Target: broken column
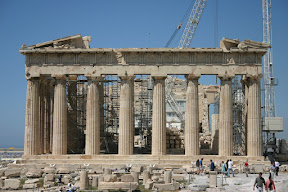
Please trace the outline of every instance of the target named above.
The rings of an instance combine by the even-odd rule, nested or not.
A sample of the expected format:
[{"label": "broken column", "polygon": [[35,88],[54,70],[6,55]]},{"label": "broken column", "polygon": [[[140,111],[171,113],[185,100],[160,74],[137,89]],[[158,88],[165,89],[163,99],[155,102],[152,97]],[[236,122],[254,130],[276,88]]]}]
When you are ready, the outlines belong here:
[{"label": "broken column", "polygon": [[222,156],[232,156],[233,154],[233,113],[232,109],[233,105],[232,96],[232,80],[234,76],[229,75],[225,74],[226,75],[218,75],[221,81],[220,94],[220,98],[219,125],[219,155]]},{"label": "broken column", "polygon": [[38,145],[37,141],[39,137],[39,85],[39,78],[30,78],[32,79],[27,79],[27,87],[26,104],[26,108],[25,129],[25,134],[24,151],[24,155],[36,155],[39,153],[38,149]]},{"label": "broken column", "polygon": [[247,136],[247,155],[250,156],[262,156],[262,138],[261,117],[261,99],[260,80],[261,82],[262,75],[249,75],[248,78],[249,93],[248,94],[248,105]]},{"label": "broken column", "polygon": [[100,113],[99,84],[99,80],[103,78],[99,77],[87,77],[88,81],[87,101],[86,114],[86,141],[85,154],[88,155],[96,155],[100,154]]},{"label": "broken column", "polygon": [[80,185],[79,186],[80,190],[84,190],[88,188],[88,181],[89,183],[88,176],[88,172],[86,171],[81,171],[80,174]]},{"label": "broken column", "polygon": [[54,104],[53,125],[53,145],[52,154],[55,155],[62,155],[67,154],[67,116],[66,95],[66,78],[63,74],[63,76],[58,76],[56,77],[54,93]]},{"label": "broken column", "polygon": [[187,84],[186,103],[185,124],[185,155],[191,156],[194,155],[198,155],[200,154],[199,141],[199,114],[198,93],[198,80],[200,76],[201,75],[197,75],[191,74],[190,75],[186,75],[186,78],[188,82]]},{"label": "broken column", "polygon": [[172,183],[172,171],[165,171],[164,174],[164,180],[165,184]]},{"label": "broken column", "polygon": [[153,95],[153,99],[152,130],[152,155],[165,155],[166,153],[166,115],[165,94],[165,82],[166,76],[153,76],[154,84]]},{"label": "broken column", "polygon": [[121,155],[133,155],[134,137],[134,85],[134,76],[121,76],[120,79],[121,79],[120,96],[120,101],[119,122],[119,145],[118,154]]}]

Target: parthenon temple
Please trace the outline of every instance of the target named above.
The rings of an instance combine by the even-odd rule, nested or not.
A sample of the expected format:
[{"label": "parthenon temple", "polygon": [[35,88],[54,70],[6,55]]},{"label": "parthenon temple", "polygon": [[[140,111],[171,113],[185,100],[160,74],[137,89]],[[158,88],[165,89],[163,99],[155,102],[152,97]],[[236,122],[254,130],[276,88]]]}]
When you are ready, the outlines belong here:
[{"label": "parthenon temple", "polygon": [[[91,36],[72,35],[68,37],[28,46],[24,44],[19,51],[25,56],[25,74],[27,81],[26,113],[24,154],[22,158],[23,162],[43,161],[44,162],[99,163],[107,160],[118,163],[175,163],[183,164],[205,155],[215,158],[232,158],[258,160],[263,160],[262,143],[260,82],[262,75],[262,56],[266,53],[268,45],[248,40],[241,41],[223,38],[220,44],[220,48],[127,48],[90,48]],[[241,154],[235,152],[235,139],[233,131],[233,80],[237,77],[241,77],[243,101],[243,110],[240,116],[242,123],[240,133],[243,141]],[[179,110],[183,115],[181,126],[174,126],[168,114],[169,109],[167,91],[172,92],[176,89],[167,86],[167,81],[171,81],[176,75],[184,77],[175,81],[183,84],[180,100],[185,104],[185,108]],[[199,84],[199,78],[206,75],[217,75],[221,83],[217,86],[205,86]],[[216,94],[218,98],[219,114],[209,118],[209,107],[210,103],[216,101]],[[175,148],[176,144],[173,140],[183,136],[177,145],[180,149],[183,142],[182,152],[175,154],[171,148]],[[205,150],[203,137],[210,136],[211,145]],[[171,137],[171,126],[177,128]],[[213,99],[207,104],[207,95]]]}]

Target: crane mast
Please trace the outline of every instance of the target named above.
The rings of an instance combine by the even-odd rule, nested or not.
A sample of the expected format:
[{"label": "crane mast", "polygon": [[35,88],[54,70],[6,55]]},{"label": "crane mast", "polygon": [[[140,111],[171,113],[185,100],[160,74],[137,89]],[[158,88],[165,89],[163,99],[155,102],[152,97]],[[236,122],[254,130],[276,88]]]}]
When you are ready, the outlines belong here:
[{"label": "crane mast", "polygon": [[267,52],[263,59],[264,75],[264,83],[265,95],[264,99],[265,101],[264,105],[265,109],[265,117],[275,117],[275,105],[274,90],[275,80],[273,76],[273,67],[272,46],[272,33],[271,12],[271,0],[262,0],[263,20],[263,42],[266,43],[270,44],[270,47]]}]

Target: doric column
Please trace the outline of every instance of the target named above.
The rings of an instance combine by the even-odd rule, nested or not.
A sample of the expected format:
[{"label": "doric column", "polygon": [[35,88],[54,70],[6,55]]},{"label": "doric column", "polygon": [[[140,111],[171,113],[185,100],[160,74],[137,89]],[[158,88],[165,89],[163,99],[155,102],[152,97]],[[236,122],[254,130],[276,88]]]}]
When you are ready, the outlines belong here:
[{"label": "doric column", "polygon": [[165,95],[165,82],[166,76],[156,76],[151,78],[155,79],[154,80],[153,99],[152,125],[152,155],[165,155],[166,153],[166,116]]},{"label": "doric column", "polygon": [[50,153],[50,129],[51,119],[50,114],[51,116],[51,111],[50,106],[51,108],[50,89],[50,80],[46,80],[46,82],[44,82],[45,86],[44,87],[44,102],[43,100],[44,106],[44,151],[42,152],[46,153]]},{"label": "doric column", "polygon": [[54,92],[54,102],[53,123],[53,147],[52,154],[55,155],[63,155],[67,154],[67,114],[66,93],[66,77],[64,76],[57,76],[56,78]]},{"label": "doric column", "polygon": [[32,78],[27,80],[27,87],[26,104],[26,108],[25,129],[25,134],[24,151],[24,155],[35,155],[39,154],[38,142],[37,142],[39,138],[39,93],[39,79],[37,78]]},{"label": "doric column", "polygon": [[232,93],[232,80],[234,76],[230,76],[225,74],[226,75],[221,75],[217,76],[219,77],[221,81],[220,94],[220,102],[219,127],[219,156],[232,156],[233,154],[233,113],[232,106],[233,108]]},{"label": "doric column", "polygon": [[132,155],[133,153],[134,139],[134,80],[135,76],[121,76],[120,79],[121,79],[120,96],[120,102],[119,123],[119,143],[118,154],[121,155]]},{"label": "doric column", "polygon": [[87,77],[88,83],[87,97],[86,114],[86,141],[85,154],[88,155],[96,155],[100,154],[100,106],[99,81],[103,78],[101,77]]},{"label": "doric column", "polygon": [[52,153],[53,147],[53,119],[54,103],[54,80],[52,80],[54,79],[50,80],[49,86],[50,92],[50,142],[49,140],[50,144],[50,153]]},{"label": "doric column", "polygon": [[248,94],[248,109],[247,130],[247,155],[250,156],[261,156],[263,155],[262,148],[262,137],[261,116],[261,98],[260,81],[262,77],[262,75],[254,75],[256,76],[249,75],[248,78],[248,85],[249,89]]},{"label": "doric column", "polygon": [[200,75],[189,74],[191,75],[186,75],[187,83],[186,102],[185,123],[185,155],[190,156],[194,155],[198,155],[200,154],[199,141],[199,113],[198,92],[198,80],[200,77]]},{"label": "doric column", "polygon": [[44,104],[45,88],[45,79],[41,77],[40,80],[40,86],[39,103],[39,117],[40,121],[39,132],[40,134],[38,139],[39,153],[39,154],[43,154],[44,152],[44,124],[45,108]]}]

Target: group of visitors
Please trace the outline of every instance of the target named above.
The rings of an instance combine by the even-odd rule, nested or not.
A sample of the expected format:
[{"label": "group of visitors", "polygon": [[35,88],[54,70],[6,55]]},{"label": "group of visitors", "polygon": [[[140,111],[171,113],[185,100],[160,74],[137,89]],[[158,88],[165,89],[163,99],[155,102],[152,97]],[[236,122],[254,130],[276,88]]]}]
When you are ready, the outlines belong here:
[{"label": "group of visitors", "polygon": [[262,173],[260,172],[258,177],[256,178],[254,183],[253,190],[255,190],[255,185],[258,192],[263,192],[263,186],[264,186],[266,191],[271,192],[273,191],[276,192],[276,189],[275,184],[272,178],[271,174],[270,172],[269,178],[265,183],[265,179],[262,177]]},{"label": "group of visitors", "polygon": [[232,176],[235,177],[234,174],[233,166],[233,162],[231,158],[230,160],[228,159],[225,164],[224,160],[223,162],[222,160],[221,171],[223,175],[228,175],[226,176],[230,177],[230,172],[232,172]]}]

